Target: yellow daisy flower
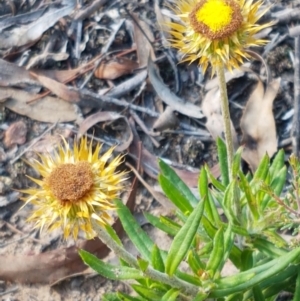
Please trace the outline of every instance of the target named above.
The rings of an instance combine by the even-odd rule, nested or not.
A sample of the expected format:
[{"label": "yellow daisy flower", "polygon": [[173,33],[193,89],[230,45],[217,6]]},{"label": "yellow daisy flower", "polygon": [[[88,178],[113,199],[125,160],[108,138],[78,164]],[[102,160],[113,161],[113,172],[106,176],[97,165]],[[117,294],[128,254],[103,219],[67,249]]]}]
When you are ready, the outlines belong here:
[{"label": "yellow daisy flower", "polygon": [[28,220],[35,222],[35,228],[51,230],[61,227],[63,231],[65,239],[72,235],[76,239],[81,228],[88,239],[93,238],[96,234],[91,225],[91,215],[96,216],[99,224],[104,226],[109,222],[111,218],[107,211],[115,209],[113,199],[117,198],[120,192],[124,188],[123,184],[125,172],[116,172],[116,168],[120,165],[123,156],[118,156],[109,162],[112,156],[113,148],[111,148],[101,156],[98,156],[102,146],[98,144],[92,152],[92,142],[88,144],[86,136],[78,142],[75,142],[72,151],[67,143],[64,139],[64,145],[60,146],[57,151],[52,154],[40,155],[40,159],[28,164],[38,171],[43,179],[37,179],[29,177],[32,181],[39,185],[39,188],[33,188],[21,191],[29,195],[24,199],[25,205],[31,203],[35,205],[34,211]]},{"label": "yellow daisy flower", "polygon": [[200,64],[205,72],[210,62],[212,66],[212,73],[214,74],[216,70],[216,66],[224,65],[230,70],[237,68],[242,64],[244,59],[251,57],[245,50],[250,47],[263,45],[266,41],[255,38],[255,34],[264,28],[273,24],[271,23],[261,25],[255,24],[266,12],[269,8],[261,11],[260,9],[264,0],[258,0],[255,4],[253,0],[178,0],[174,11],[181,21],[178,23],[170,22],[170,32],[174,38],[170,41],[172,46],[180,50],[185,56],[184,61],[194,61],[198,59]]}]

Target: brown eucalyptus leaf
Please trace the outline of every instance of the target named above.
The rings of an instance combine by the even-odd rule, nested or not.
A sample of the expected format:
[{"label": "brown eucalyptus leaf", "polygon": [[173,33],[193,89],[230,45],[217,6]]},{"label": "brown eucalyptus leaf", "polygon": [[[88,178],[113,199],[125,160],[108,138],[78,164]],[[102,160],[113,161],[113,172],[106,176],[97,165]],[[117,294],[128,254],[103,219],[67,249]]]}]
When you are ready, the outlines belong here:
[{"label": "brown eucalyptus leaf", "polygon": [[99,111],[96,113],[91,115],[82,121],[79,128],[79,134],[82,135],[86,133],[90,128],[100,122],[104,122],[109,123],[118,121],[119,125],[121,122],[125,123],[126,127],[122,126],[122,135],[118,135],[122,137],[122,141],[116,146],[115,150],[121,152],[127,149],[130,145],[133,139],[133,134],[131,130],[131,128],[128,121],[126,117],[115,112],[105,111]]},{"label": "brown eucalyptus leaf", "polygon": [[38,18],[34,21],[28,24],[23,24],[19,26],[12,27],[12,29],[7,29],[4,31],[0,32],[0,49],[7,49],[15,47],[18,47],[29,44],[37,40],[41,37],[43,33],[65,16],[70,14],[74,7],[76,1],[64,0],[61,6],[51,6]]},{"label": "brown eucalyptus leaf", "polygon": [[80,95],[76,90],[72,89],[70,89],[64,84],[52,79],[49,77],[37,74],[33,72],[29,73],[39,81],[42,85],[61,98],[71,103],[78,103],[80,100]]},{"label": "brown eucalyptus leaf", "polygon": [[146,67],[148,62],[148,58],[151,54],[151,56],[154,61],[155,57],[155,56],[152,45],[150,44],[154,42],[154,37],[152,31],[147,23],[139,19],[137,15],[133,14],[132,16],[134,19],[134,37],[137,49],[137,55],[140,68],[141,67]]},{"label": "brown eucalyptus leaf", "polygon": [[114,58],[113,60],[106,62],[102,62],[99,67],[95,70],[94,74],[96,78],[103,79],[114,80],[124,75],[132,73],[133,71],[139,67],[139,64],[134,61],[131,60],[126,58]]},{"label": "brown eucalyptus leaf", "polygon": [[27,126],[24,121],[20,120],[21,121],[17,121],[11,124],[7,130],[5,131],[4,138],[4,145],[7,147],[11,147],[11,146],[16,144],[21,145],[25,143],[26,141],[27,130]]},{"label": "brown eucalyptus leaf", "polygon": [[45,97],[36,102],[30,104],[26,103],[37,95],[30,93],[23,90],[6,87],[0,87],[0,99],[8,99],[4,104],[6,108],[7,108],[21,115],[24,115],[32,119],[37,120],[43,122],[50,122],[52,123],[73,121],[79,119],[75,106],[59,98],[48,96]]},{"label": "brown eucalyptus leaf", "polygon": [[244,145],[243,158],[250,166],[253,172],[257,169],[260,161],[266,153],[271,157],[277,150],[276,128],[273,113],[273,102],[280,86],[280,77],[270,82],[266,88],[263,87],[263,83],[259,80],[256,87],[250,96],[241,120],[241,129],[243,133],[243,137],[242,140]]},{"label": "brown eucalyptus leaf", "polygon": [[28,71],[24,68],[17,65],[13,63],[8,62],[2,59],[0,59],[0,86],[16,86],[28,84],[35,85],[39,85],[38,81],[31,76],[29,71]]},{"label": "brown eucalyptus leaf", "polygon": [[167,106],[163,113],[162,113],[154,123],[152,128],[156,131],[161,131],[172,128],[178,126],[179,122],[179,121],[174,111],[171,107]]}]

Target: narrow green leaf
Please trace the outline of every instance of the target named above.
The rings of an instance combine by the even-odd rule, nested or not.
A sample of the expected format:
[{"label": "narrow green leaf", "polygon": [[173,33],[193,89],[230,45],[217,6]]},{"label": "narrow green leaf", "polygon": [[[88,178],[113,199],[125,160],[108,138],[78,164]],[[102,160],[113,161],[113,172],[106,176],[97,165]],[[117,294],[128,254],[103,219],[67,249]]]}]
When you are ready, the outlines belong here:
[{"label": "narrow green leaf", "polygon": [[200,259],[198,255],[195,250],[190,250],[188,253],[187,259],[189,266],[193,272],[194,274],[198,276],[202,274],[202,273],[205,269],[206,266],[205,265]]},{"label": "narrow green leaf", "polygon": [[207,298],[209,294],[207,293],[199,292],[196,296],[192,301],[203,301],[207,300]]},{"label": "narrow green leaf", "polygon": [[145,301],[142,298],[138,297],[134,297],[124,293],[120,292],[117,293],[117,294],[121,299],[119,300],[124,301]]},{"label": "narrow green leaf", "polygon": [[255,286],[252,288],[254,301],[265,301],[265,298],[261,289],[257,284],[256,286]]},{"label": "narrow green leaf", "polygon": [[[270,189],[278,196],[280,195],[283,189],[286,182],[287,176],[287,170],[286,166],[283,166],[281,170],[279,170],[277,174],[273,178],[273,179],[270,184]],[[266,193],[262,201],[260,206],[262,211],[263,210],[268,206],[268,204],[272,198],[272,197],[270,194]]]},{"label": "narrow green leaf", "polygon": [[226,189],[223,201],[224,202],[222,207],[227,218],[233,225],[238,225],[241,223],[237,220],[241,218],[241,216],[237,216],[237,212],[234,210],[236,206],[235,207],[236,198],[239,202],[239,194],[240,190],[237,185],[237,181],[233,179]]},{"label": "narrow green leaf", "polygon": [[205,203],[202,200],[196,207],[192,213],[191,213],[186,222],[175,237],[170,247],[165,266],[166,266],[166,273],[169,275],[173,275],[177,268],[180,263],[186,255],[191,245],[195,235],[199,226],[200,221],[203,214],[204,207]]},{"label": "narrow green leaf", "polygon": [[171,167],[162,160],[159,160],[159,164],[161,172],[169,181],[170,182],[174,184],[177,188],[185,197],[189,202],[189,204],[193,207],[197,205],[199,201],[194,195],[189,188],[181,179]]},{"label": "narrow green leaf", "polygon": [[234,242],[235,234],[232,229],[232,225],[229,223],[227,226],[227,228],[224,234],[224,254],[222,260],[222,266],[221,264],[219,268],[221,271],[223,267],[227,260],[230,255],[233,245],[234,247]]},{"label": "narrow green leaf", "polygon": [[[106,293],[103,297],[103,301],[125,301],[121,299],[117,296],[117,294],[115,293]],[[137,301],[139,301],[138,299]]]},{"label": "narrow green leaf", "polygon": [[243,298],[243,294],[239,293],[231,295],[226,298],[226,301],[241,301],[245,300]]},{"label": "narrow green leaf", "polygon": [[101,260],[92,254],[86,251],[80,249],[79,254],[80,256],[86,265],[90,266],[91,268],[101,275],[112,280],[123,280],[136,279],[140,279],[144,278],[144,276],[142,272],[134,268],[122,266],[117,266],[106,263]]},{"label": "narrow green leaf", "polygon": [[266,177],[269,171],[269,164],[270,160],[268,155],[266,154],[263,158],[259,164],[259,165],[253,177],[252,183],[254,180],[254,182],[258,180],[265,180]]},{"label": "narrow green leaf", "polygon": [[241,157],[243,149],[243,147],[240,147],[237,151],[235,155],[234,156],[233,164],[232,168],[232,172],[233,178],[236,178],[238,175],[240,171],[241,167]]},{"label": "narrow green leaf", "polygon": [[152,289],[147,288],[139,285],[133,284],[131,286],[134,290],[134,291],[138,293],[138,295],[149,301],[157,300],[161,300],[162,296],[162,294]]},{"label": "narrow green leaf", "polygon": [[274,244],[267,240],[259,237],[256,237],[253,242],[253,246],[259,250],[261,252],[267,256],[275,259],[287,253],[288,251],[286,250],[275,246]]},{"label": "narrow green leaf", "polygon": [[299,264],[300,248],[297,248],[282,256],[278,258],[244,272],[241,272],[235,275],[220,279],[216,280],[217,289],[212,292],[211,297],[217,298],[226,296],[230,294],[236,293],[247,290],[260,283],[264,281],[271,281],[273,277],[282,272],[289,267],[293,267],[292,264]]},{"label": "narrow green leaf", "polygon": [[180,292],[180,290],[173,288],[171,289],[162,297],[161,301],[176,301],[176,299]]},{"label": "narrow green leaf", "polygon": [[218,274],[216,273],[221,271],[217,270],[222,262],[224,254],[224,232],[222,226],[216,233],[213,242],[213,248],[208,261],[206,267],[207,272],[209,273],[211,278],[213,278]]},{"label": "narrow green leaf", "polygon": [[150,238],[148,236],[141,228],[136,221],[132,215],[130,211],[121,201],[117,200],[116,203],[118,216],[121,222],[124,229],[131,241],[135,246],[142,256],[142,257],[148,261],[151,261],[151,254],[150,250],[152,249],[154,244]]},{"label": "narrow green leaf", "polygon": [[242,252],[241,258],[242,266],[241,271],[245,271],[250,270],[253,266],[254,263],[253,258],[253,250],[251,249],[244,249]]},{"label": "narrow green leaf", "polygon": [[179,187],[177,182],[171,182],[167,177],[162,174],[161,173],[158,177],[158,181],[159,181],[161,187],[166,195],[169,199],[177,208],[185,214],[190,213],[193,209],[192,205],[190,204],[190,200],[186,197],[182,190],[181,191]]},{"label": "narrow green leaf", "polygon": [[[176,231],[176,235],[181,228],[181,225],[173,220],[174,219],[169,218],[165,216],[160,216],[160,218],[161,222],[165,224],[165,225],[170,227],[173,228],[174,231]],[[186,217],[185,214],[184,216]]]},{"label": "narrow green leaf", "polygon": [[224,192],[226,188],[227,187],[223,185],[220,181],[215,178],[207,165],[205,165],[205,169],[207,173],[209,179],[213,186],[217,189],[222,192]]},{"label": "narrow green leaf", "polygon": [[228,166],[227,153],[226,146],[224,142],[221,138],[217,138],[217,147],[219,160],[221,175],[222,184],[226,187],[229,183],[229,175]]},{"label": "narrow green leaf", "polygon": [[248,230],[243,227],[238,226],[236,225],[232,225],[231,223],[232,231],[235,233],[246,237],[250,237],[250,232],[249,234]]},{"label": "narrow green leaf", "polygon": [[282,168],[284,165],[285,158],[285,154],[283,149],[282,149],[278,151],[278,152],[273,160],[269,170],[272,180]]},{"label": "narrow green leaf", "polygon": [[270,301],[270,300],[274,301],[279,299],[277,299],[279,293],[283,291],[290,291],[294,292],[294,286],[291,291],[290,288],[292,284],[293,286],[296,281],[296,277],[294,276],[287,278],[282,278],[281,282],[273,284],[267,286],[267,288],[263,291],[264,293],[265,298],[269,298],[266,300]]},{"label": "narrow green leaf", "polygon": [[139,266],[141,271],[143,272],[148,268],[149,264],[149,262],[145,260],[140,257],[138,257],[137,260]]},{"label": "narrow green leaf", "polygon": [[203,245],[200,250],[197,251],[198,256],[204,256],[210,254],[212,250],[213,246],[213,242],[212,241],[208,242],[207,242],[204,247]]},{"label": "narrow green leaf", "polygon": [[111,226],[107,224],[105,227],[105,228],[108,233],[115,241],[116,242],[121,246],[122,246],[122,243],[116,232]]},{"label": "narrow green leaf", "polygon": [[205,200],[205,213],[209,220],[215,224],[218,224],[220,221],[220,217],[219,215],[213,199],[209,191],[208,186],[208,178],[207,174],[206,169],[202,168],[200,172],[200,174],[198,184],[199,193],[202,200],[206,199]]},{"label": "narrow green leaf", "polygon": [[258,207],[257,200],[253,193],[252,192],[251,187],[245,177],[242,171],[239,174],[240,180],[240,184],[243,191],[244,191],[248,206],[248,209],[249,207],[253,219],[256,221],[260,218],[260,215],[258,211]]},{"label": "narrow green leaf", "polygon": [[151,262],[154,269],[159,271],[163,273],[165,272],[165,267],[164,263],[160,250],[157,246],[156,244],[155,244],[152,250],[151,257]]},{"label": "narrow green leaf", "polygon": [[144,212],[144,215],[148,222],[152,224],[155,227],[172,236],[175,236],[180,228],[181,227],[176,227],[176,229],[173,227],[161,221],[161,219],[151,214]]},{"label": "narrow green leaf", "polygon": [[262,231],[261,235],[266,237],[268,240],[279,248],[284,248],[288,246],[288,245],[285,239],[283,239],[281,235],[280,235],[274,230],[266,230]]},{"label": "narrow green leaf", "polygon": [[193,276],[193,275],[182,272],[179,270],[177,270],[175,274],[178,278],[186,282],[197,286],[201,286],[202,284],[198,276]]}]

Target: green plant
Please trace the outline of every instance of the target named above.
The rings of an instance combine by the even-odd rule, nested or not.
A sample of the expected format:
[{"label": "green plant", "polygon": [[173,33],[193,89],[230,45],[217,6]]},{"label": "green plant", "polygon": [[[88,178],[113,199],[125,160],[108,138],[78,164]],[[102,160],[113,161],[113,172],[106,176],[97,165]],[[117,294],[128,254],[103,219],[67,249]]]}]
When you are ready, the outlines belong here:
[{"label": "green plant", "polygon": [[[152,225],[174,238],[169,250],[161,250],[139,226],[125,205],[116,200],[117,213],[126,233],[139,252],[139,257],[134,257],[125,250],[119,238],[111,227],[102,228],[94,222],[93,226],[99,237],[120,258],[120,264],[115,266],[106,263],[81,249],[80,254],[84,262],[100,274],[114,280],[135,280],[136,284],[131,285],[136,294],[135,298],[120,292],[106,294],[103,300],[150,301],[160,300],[164,301],[181,300],[257,300],[274,300],[282,289],[295,293],[295,299],[300,293],[300,248],[288,244],[278,233],[279,228],[290,226],[297,210],[294,205],[296,196],[288,192],[281,196],[286,181],[287,169],[284,163],[284,154],[281,150],[271,163],[267,154],[263,159],[254,175],[245,174],[240,170],[241,150],[234,157],[232,168],[232,180],[229,182],[226,148],[222,140],[217,141],[221,173],[221,181],[215,178],[206,165],[201,169],[199,179],[199,201],[172,169],[164,161],[159,162],[161,170],[159,181],[164,192],[177,208],[174,219],[163,217],[157,217],[147,213],[145,216]],[[234,275],[223,277],[222,270],[228,261],[232,262],[239,271]],[[292,157],[294,167],[292,171],[294,184],[299,181],[299,161]],[[183,261],[188,265],[188,269],[182,270]],[[295,211],[289,211],[290,206]]]}]

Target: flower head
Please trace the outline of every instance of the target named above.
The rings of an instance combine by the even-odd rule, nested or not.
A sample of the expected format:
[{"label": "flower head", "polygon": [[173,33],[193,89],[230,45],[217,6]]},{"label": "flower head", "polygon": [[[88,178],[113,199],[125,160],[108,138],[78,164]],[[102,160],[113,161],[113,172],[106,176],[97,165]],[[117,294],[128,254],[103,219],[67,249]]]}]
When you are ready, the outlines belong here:
[{"label": "flower head", "polygon": [[40,173],[42,179],[29,178],[37,184],[40,188],[33,188],[21,191],[29,195],[25,199],[26,204],[31,203],[36,206],[28,221],[34,221],[36,228],[52,230],[59,227],[63,229],[65,239],[71,235],[76,239],[80,229],[86,234],[87,238],[91,238],[96,235],[91,224],[91,215],[97,218],[97,222],[101,225],[105,225],[110,221],[110,216],[107,211],[115,208],[113,201],[118,195],[123,188],[124,172],[116,172],[116,168],[120,165],[123,157],[119,156],[110,161],[113,151],[113,147],[101,156],[98,155],[102,147],[98,144],[92,152],[92,143],[88,143],[86,136],[79,141],[79,143],[75,142],[72,151],[67,143],[64,139],[64,145],[59,147],[57,151],[52,154],[40,155],[40,160],[36,160],[29,164]]},{"label": "flower head", "polygon": [[213,75],[217,66],[224,65],[230,70],[234,68],[238,68],[249,55],[245,50],[249,47],[263,45],[266,41],[255,38],[255,34],[262,29],[271,25],[272,23],[261,25],[255,23],[264,15],[267,10],[259,11],[264,0],[258,0],[255,4],[253,0],[178,0],[175,11],[181,21],[180,23],[170,22],[172,38],[171,45],[181,51],[185,56],[184,61],[194,61],[199,59],[199,64],[203,66],[204,73],[210,62]]}]

